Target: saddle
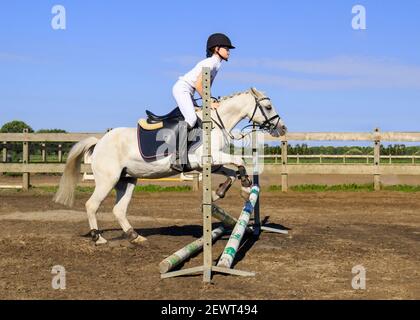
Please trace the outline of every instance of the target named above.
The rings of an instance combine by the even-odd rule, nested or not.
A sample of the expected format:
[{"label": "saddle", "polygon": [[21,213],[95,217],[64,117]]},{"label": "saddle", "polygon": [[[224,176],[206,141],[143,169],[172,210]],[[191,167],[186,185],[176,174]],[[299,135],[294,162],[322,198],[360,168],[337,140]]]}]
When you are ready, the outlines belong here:
[{"label": "saddle", "polygon": [[184,118],[178,106],[176,108],[172,110],[172,111],[165,115],[160,116],[156,115],[150,111],[146,109],[146,113],[148,117],[147,119],[148,123],[153,123],[160,122],[164,120],[173,119],[179,119],[179,121],[184,120]]},{"label": "saddle", "polygon": [[[155,114],[148,110],[146,110],[147,118],[139,120],[137,126],[137,134],[139,150],[142,157],[145,161],[150,162],[166,157],[174,155],[179,150],[179,136],[182,131],[187,129],[184,117],[178,107],[177,107],[167,114],[160,116]],[[189,152],[193,152],[201,145],[202,141],[201,129],[198,135],[195,132],[195,137],[188,137],[187,150]],[[201,128],[201,120],[198,118],[195,128]],[[187,167],[186,171],[192,171],[192,169]],[[186,130],[183,134],[187,134]]]}]

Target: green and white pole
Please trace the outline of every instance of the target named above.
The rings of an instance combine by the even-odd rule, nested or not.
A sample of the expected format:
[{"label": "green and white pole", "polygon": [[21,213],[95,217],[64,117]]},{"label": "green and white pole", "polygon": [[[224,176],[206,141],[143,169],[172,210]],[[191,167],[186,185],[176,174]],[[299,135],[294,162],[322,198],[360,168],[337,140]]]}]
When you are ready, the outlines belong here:
[{"label": "green and white pole", "polygon": [[[224,226],[233,229],[236,225],[238,221],[235,217],[232,216],[223,209],[218,206],[214,204],[212,206],[212,217],[216,219],[223,223]],[[253,229],[249,227],[247,227],[246,232],[248,232],[252,233]]]},{"label": "green and white pole", "polygon": [[[187,259],[196,253],[202,250],[203,246],[203,238],[200,238],[182,248],[170,256],[164,259],[159,265],[159,269],[161,274],[168,272]],[[213,241],[219,238],[223,234],[225,230],[223,226],[220,226],[212,231],[212,239]]]},{"label": "green and white pole", "polygon": [[252,213],[255,205],[258,199],[259,194],[260,190],[258,186],[254,185],[251,189],[249,200],[245,204],[242,210],[241,214],[235,227],[230,237],[222,255],[218,262],[217,266],[220,267],[231,268],[233,261],[238,249],[244,234],[246,230]]}]

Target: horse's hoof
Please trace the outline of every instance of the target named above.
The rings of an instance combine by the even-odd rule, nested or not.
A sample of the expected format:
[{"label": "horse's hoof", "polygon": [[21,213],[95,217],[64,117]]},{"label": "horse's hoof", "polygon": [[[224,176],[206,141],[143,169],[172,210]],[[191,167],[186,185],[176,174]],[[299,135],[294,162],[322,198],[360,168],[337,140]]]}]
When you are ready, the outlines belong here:
[{"label": "horse's hoof", "polygon": [[250,187],[252,186],[252,182],[248,175],[246,176],[241,178],[241,183],[242,187]]},{"label": "horse's hoof", "polygon": [[225,182],[220,184],[216,192],[216,195],[220,197],[220,198],[224,198],[227,191],[229,190],[233,183],[233,182],[229,176]]},{"label": "horse's hoof", "polygon": [[90,234],[95,245],[102,245],[107,243],[107,240],[101,236],[102,231],[96,229],[92,229],[91,231],[90,229]]},{"label": "horse's hoof", "polygon": [[214,202],[220,199],[220,195],[219,197],[213,189],[212,194],[212,202]]},{"label": "horse's hoof", "polygon": [[132,228],[126,232],[126,234],[130,243],[133,244],[137,245],[143,243],[148,240],[146,238],[141,236]]},{"label": "horse's hoof", "polygon": [[143,243],[147,242],[147,238],[143,237],[139,235],[138,234],[137,238],[134,238],[136,239],[130,241],[130,243],[137,245],[141,244],[145,244]]},{"label": "horse's hoof", "polygon": [[100,235],[98,235],[98,239],[95,241],[95,245],[100,246],[98,245],[103,245],[107,243],[107,240]]}]

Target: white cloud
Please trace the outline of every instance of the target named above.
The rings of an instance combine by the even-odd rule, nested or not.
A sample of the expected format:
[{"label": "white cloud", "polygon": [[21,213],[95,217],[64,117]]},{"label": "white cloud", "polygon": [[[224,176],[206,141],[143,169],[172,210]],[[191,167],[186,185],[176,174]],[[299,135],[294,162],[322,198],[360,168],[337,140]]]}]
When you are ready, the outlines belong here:
[{"label": "white cloud", "polygon": [[34,60],[30,57],[24,56],[11,53],[4,52],[0,52],[0,63],[1,61],[8,62],[30,62]]}]

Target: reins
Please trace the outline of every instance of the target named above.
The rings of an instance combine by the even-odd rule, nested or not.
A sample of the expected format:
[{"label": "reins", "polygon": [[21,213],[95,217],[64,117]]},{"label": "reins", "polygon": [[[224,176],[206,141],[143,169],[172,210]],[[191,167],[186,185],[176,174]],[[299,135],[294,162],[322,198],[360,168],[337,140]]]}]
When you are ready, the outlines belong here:
[{"label": "reins", "polygon": [[[268,97],[257,98],[257,97],[253,95],[255,100],[255,105],[253,113],[248,122],[249,124],[253,119],[256,113],[257,109],[261,109],[260,110],[265,120],[262,124],[258,125],[258,131],[267,131],[273,129],[277,127],[280,120],[280,116],[278,114],[270,118],[266,114],[262,105],[261,106],[261,101],[268,100],[270,101],[270,98]],[[247,128],[254,126],[254,123],[247,125],[241,129],[240,137],[236,137],[229,132],[226,128],[222,119],[219,114],[218,109],[211,109],[215,111],[218,121],[216,121],[212,116],[212,121],[216,124],[223,133],[225,137],[229,136],[228,137],[233,140],[240,140],[245,138],[250,132],[246,134],[241,133]],[[213,99],[218,102],[220,100],[214,97],[210,97]],[[270,122],[277,119],[276,125]],[[202,100],[202,98],[198,98],[193,100],[195,101]]]}]

